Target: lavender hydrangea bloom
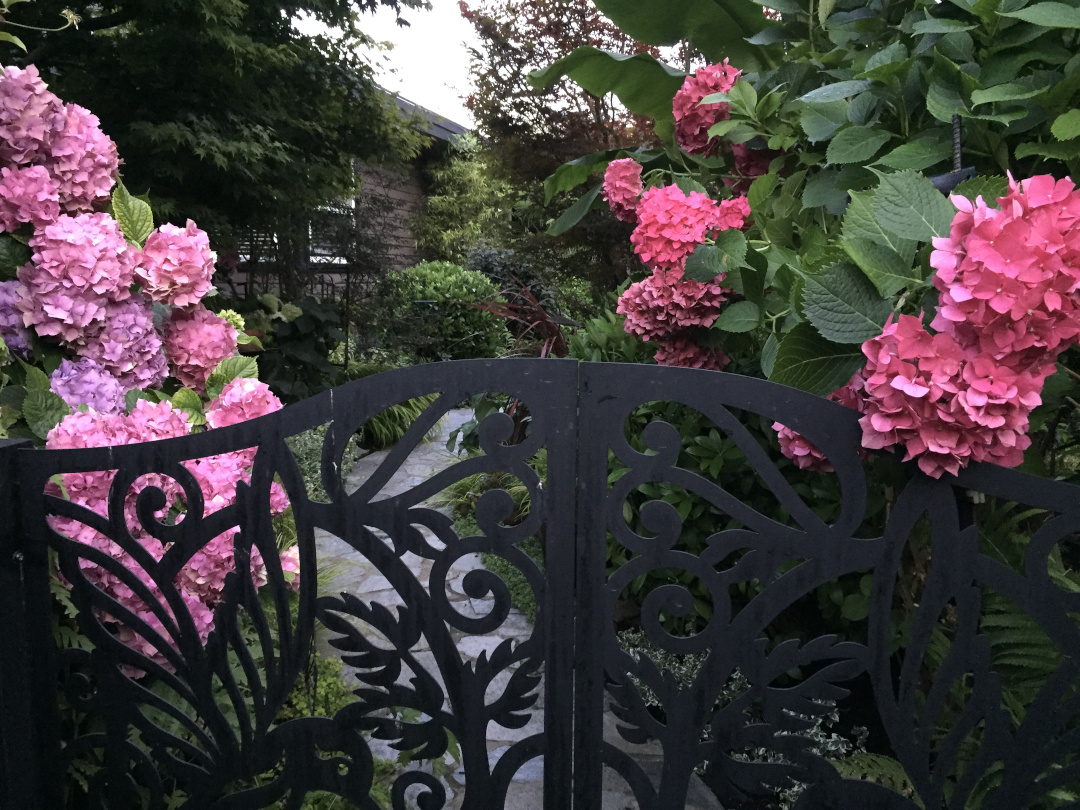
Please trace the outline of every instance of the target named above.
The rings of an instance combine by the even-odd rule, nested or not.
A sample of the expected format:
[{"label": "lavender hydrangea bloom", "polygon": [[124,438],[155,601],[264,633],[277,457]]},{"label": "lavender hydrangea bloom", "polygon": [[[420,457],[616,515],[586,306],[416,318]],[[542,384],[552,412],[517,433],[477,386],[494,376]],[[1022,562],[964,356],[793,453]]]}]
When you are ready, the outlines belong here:
[{"label": "lavender hydrangea bloom", "polygon": [[30,333],[24,325],[22,313],[16,309],[18,280],[0,282],[0,333],[9,349],[14,355],[26,359],[30,353]]},{"label": "lavender hydrangea bloom", "polygon": [[144,297],[136,295],[125,301],[108,303],[105,308],[104,326],[85,335],[74,348],[81,357],[94,359],[117,378],[126,389],[156,387],[166,378],[168,369],[161,338],[155,330],[153,312]]},{"label": "lavender hydrangea bloom", "polygon": [[101,364],[90,358],[84,358],[74,363],[64,359],[50,377],[50,389],[75,410],[81,405],[85,405],[100,413],[111,415],[122,413],[124,409],[124,390],[120,382],[107,371]]}]

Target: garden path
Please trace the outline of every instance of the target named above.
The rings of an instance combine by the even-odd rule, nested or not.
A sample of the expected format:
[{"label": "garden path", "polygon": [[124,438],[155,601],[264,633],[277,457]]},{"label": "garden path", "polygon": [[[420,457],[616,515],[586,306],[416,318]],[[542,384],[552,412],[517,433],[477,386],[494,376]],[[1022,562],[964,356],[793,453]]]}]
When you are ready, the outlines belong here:
[{"label": "garden path", "polygon": [[[320,530],[316,536],[321,572],[320,592],[330,595],[345,591],[364,596],[365,601],[391,606],[405,604],[386,578],[342,540]],[[471,409],[451,410],[425,442],[419,444],[379,494],[380,499],[408,491],[435,473],[453,464],[458,458],[444,448],[450,432],[473,417]],[[490,635],[470,635],[453,630],[459,651],[465,660],[474,660],[484,651],[490,652],[507,639],[524,642],[533,630],[525,615],[512,607],[506,621]],[[505,810],[536,810],[542,806],[543,759],[528,761],[514,776],[506,798]],[[484,616],[491,610],[491,600],[469,598],[463,589],[463,579],[470,570],[483,566],[478,553],[458,559],[448,575],[448,597],[454,609],[467,616]],[[488,751],[494,763],[511,744],[543,729],[544,690],[541,683],[531,721],[521,729],[508,729],[491,722],[488,729]],[[662,764],[662,751],[655,742],[640,746],[625,742],[616,730],[616,720],[610,712],[605,713],[605,738],[631,754],[652,775],[658,778]],[[638,805],[627,783],[608,769],[605,774],[602,810],[637,810]],[[464,797],[464,773],[448,753],[442,778],[449,798],[447,810],[458,810]],[[389,451],[378,451],[361,459],[348,477],[347,491],[353,491],[381,465]],[[723,810],[711,792],[694,776],[685,810]],[[408,552],[402,558],[426,588],[432,562]],[[434,659],[423,638],[412,650],[418,661],[442,683]],[[382,740],[370,739],[373,755],[387,759],[396,759],[399,753]],[[338,653],[329,643],[330,633],[321,627],[317,647],[322,654],[336,657]],[[502,672],[489,689],[489,699],[497,698],[513,671]],[[360,621],[358,625],[382,647],[387,642]],[[449,515],[449,507],[435,502],[427,504]],[[412,765],[430,771],[431,764]],[[353,682],[347,667],[346,679]]]}]

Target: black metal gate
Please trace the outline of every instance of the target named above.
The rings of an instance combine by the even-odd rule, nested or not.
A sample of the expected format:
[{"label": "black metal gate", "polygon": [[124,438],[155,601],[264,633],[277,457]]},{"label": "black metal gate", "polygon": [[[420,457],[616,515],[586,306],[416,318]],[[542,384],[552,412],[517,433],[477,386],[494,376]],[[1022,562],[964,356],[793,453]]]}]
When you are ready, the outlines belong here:
[{"label": "black metal gate", "polygon": [[[160,808],[179,789],[189,808],[299,807],[307,790],[327,790],[371,810],[372,759],[363,731],[439,756],[451,733],[460,742],[467,810],[498,810],[519,767],[543,756],[544,810],[600,809],[605,769],[628,782],[641,810],[683,808],[691,781],[701,777],[730,809],[792,782],[804,783],[796,808],[963,808],[975,794],[984,808],[1078,807],[1070,792],[1080,786],[1080,595],[1050,575],[1080,527],[1080,489],[986,465],[938,481],[910,473],[879,536],[861,536],[868,495],[856,414],[838,405],[757,379],[707,371],[552,360],[446,362],[400,370],[356,382],[255,421],[175,440],[105,449],[38,451],[10,442],[0,446],[0,761],[4,809],[46,810],[62,807],[63,777],[73,759],[93,754],[99,766],[81,775],[93,808]],[[302,573],[317,570],[316,528],[340,537],[381,572],[405,602],[395,614],[349,594],[319,594],[315,577],[301,575],[298,619],[290,619],[287,582],[277,560],[269,503],[276,476],[295,510]],[[654,420],[641,434],[644,453],[627,441],[626,424],[635,407],[656,401],[675,402],[704,414],[744,457],[747,471],[774,495],[783,521],[747,506],[725,484],[679,468],[680,437],[672,425]],[[462,554],[493,551],[522,569],[538,600],[537,622],[529,639],[464,664],[450,631],[489,634],[505,620],[510,606],[506,587],[492,574],[477,570],[466,587],[495,599],[487,616],[464,616],[446,601],[446,571]],[[484,391],[515,397],[532,415],[523,439],[505,414],[490,415],[479,427],[482,455],[466,458],[398,497],[376,498],[407,455],[448,409]],[[908,786],[844,778],[802,732],[859,684]],[[1018,607],[1028,619],[1018,631],[1044,633],[1058,653],[1057,667],[1019,711],[1003,702],[998,658],[983,625],[983,600],[990,592]],[[336,635],[335,644],[359,669],[358,701],[336,715],[276,721],[282,703],[307,665],[317,621]],[[831,461],[842,497],[838,513],[824,521],[746,427],[747,419],[778,420],[809,438]],[[842,641],[831,635],[787,639],[773,631],[823,584],[855,575],[870,575],[866,638]],[[427,393],[441,394],[372,477],[348,493],[338,465],[347,440],[368,418],[396,402]],[[236,526],[235,565],[205,644],[174,585],[177,573],[205,543]],[[613,619],[619,598],[635,579],[658,568],[683,573],[644,598],[640,624],[654,646],[682,655],[709,652],[691,680],[679,682],[617,642]],[[513,504],[501,490],[485,494],[477,505],[478,536],[458,538],[448,517],[421,504],[454,481],[482,471],[504,471],[528,487],[532,510],[521,525],[503,525]],[[1049,512],[1015,569],[983,553],[969,505],[974,492]],[[679,548],[684,515],[659,499],[640,510],[649,537],[632,531],[623,514],[629,494],[660,482],[682,488],[737,524],[713,533],[698,554]],[[233,505],[210,512],[184,461],[258,446],[254,472]],[[917,525],[932,533],[934,550],[902,648],[894,649],[892,612],[905,551]],[[154,486],[143,490],[135,507],[143,527],[169,547],[159,561],[140,551],[123,514],[131,485],[151,473],[182,486],[188,513],[171,526],[153,519],[165,499]],[[57,563],[94,651],[55,649],[51,624],[50,567]],[[115,469],[107,517],[91,513],[56,494],[56,474]],[[328,500],[310,499],[285,437],[327,423],[322,472]],[[415,769],[399,775],[392,792],[393,807],[445,807],[445,792],[436,776]],[[61,518],[98,530],[141,562],[147,577],[133,576],[108,555],[64,535]],[[138,616],[89,583],[86,565],[103,567],[140,595],[149,612]],[[523,727],[531,718],[543,683],[542,728],[490,760],[487,725]],[[687,576],[711,594],[710,620],[692,636],[668,632],[660,618],[685,616],[695,608]],[[622,743],[650,741],[662,751],[662,767],[647,772]],[[543,570],[517,546],[540,531],[546,541]],[[269,583],[260,596],[248,570],[256,550],[266,563]],[[408,554],[432,561],[426,588],[403,562]],[[118,622],[155,650],[149,657],[118,637]],[[418,709],[416,722],[389,720],[382,711],[397,705]],[[378,628],[388,643],[376,647],[354,628],[358,620]],[[544,449],[548,473],[543,482],[527,462]],[[437,671],[427,671],[414,653],[422,637]],[[614,543],[628,561],[609,572],[606,557]],[[241,612],[259,640],[257,651],[238,627]],[[943,735],[936,722],[947,708],[956,721]],[[619,728],[605,726],[605,710],[615,713]],[[626,469],[609,481],[612,458]]]}]

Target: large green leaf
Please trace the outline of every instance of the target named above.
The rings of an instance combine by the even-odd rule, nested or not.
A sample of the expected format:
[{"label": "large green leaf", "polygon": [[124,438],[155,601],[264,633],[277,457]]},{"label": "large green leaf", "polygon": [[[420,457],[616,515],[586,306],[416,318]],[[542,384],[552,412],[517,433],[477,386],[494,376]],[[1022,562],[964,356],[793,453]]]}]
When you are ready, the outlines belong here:
[{"label": "large green leaf", "polygon": [[848,382],[854,373],[865,365],[865,359],[858,346],[837,344],[823,338],[811,324],[804,322],[798,324],[782,338],[768,379],[822,396],[828,395]]},{"label": "large green leaf", "polygon": [[1080,29],[1080,8],[1062,3],[1056,2],[1044,2],[1031,5],[1017,11],[1007,12],[998,12],[1000,16],[1019,19],[1036,25],[1053,28],[1073,28]]},{"label": "large green leaf", "polygon": [[73,412],[64,400],[50,390],[28,389],[22,404],[22,414],[31,430],[35,435],[42,439],[47,438],[48,433],[66,416]]},{"label": "large green leaf", "polygon": [[111,198],[111,211],[125,237],[132,243],[141,247],[154,228],[153,217],[150,205],[143,200],[130,194],[122,182],[118,181]]},{"label": "large green leaf", "polygon": [[641,53],[630,56],[603,51],[592,46],[582,46],[548,67],[530,74],[529,81],[533,87],[540,88],[551,86],[564,76],[570,78],[588,92],[600,97],[613,92],[632,113],[653,118],[655,131],[662,138],[671,138],[674,128],[672,99],[682,84],[686,74],[659,61],[647,54]]},{"label": "large green leaf", "polygon": [[605,167],[618,155],[620,150],[605,150],[580,157],[570,161],[558,167],[554,173],[547,177],[544,183],[545,195],[545,204],[550,202],[553,197],[560,192],[569,190],[583,183],[595,172]]},{"label": "large green leaf", "polygon": [[892,174],[882,175],[875,196],[874,215],[883,227],[901,237],[921,241],[928,241],[935,236],[947,236],[957,209],[934,187],[928,178],[914,171],[908,170]]},{"label": "large green leaf", "polygon": [[30,261],[32,253],[29,247],[8,234],[1,234],[0,239],[0,280],[14,279],[18,269]]},{"label": "large green leaf", "polygon": [[1074,138],[1080,137],[1080,110],[1073,109],[1057,117],[1054,121],[1052,125],[1051,131],[1054,137],[1061,141],[1070,140]]},{"label": "large green leaf", "polygon": [[874,156],[886,142],[893,138],[890,133],[863,126],[852,126],[838,132],[829,143],[827,150],[827,162],[834,164],[861,163],[868,160]]},{"label": "large green leaf", "polygon": [[836,262],[825,267],[820,273],[805,275],[802,297],[804,314],[822,336],[836,343],[860,343],[880,334],[883,325],[893,310],[891,302],[883,297],[859,268],[847,262]]},{"label": "large green leaf", "polygon": [[689,39],[712,63],[727,58],[744,70],[755,71],[778,64],[783,53],[779,47],[749,44],[746,39],[775,24],[766,19],[761,5],[742,0],[597,0],[594,5],[625,33],[640,41],[656,45],[674,45]]},{"label": "large green leaf", "polygon": [[830,102],[803,105],[800,111],[800,124],[811,144],[826,140],[832,137],[840,127],[847,123],[850,103],[842,99],[838,99]]},{"label": "large green leaf", "polygon": [[846,252],[872,282],[879,292],[886,297],[891,297],[904,288],[921,282],[921,275],[911,260],[906,260],[890,248],[877,241],[858,237],[844,239],[842,243]]},{"label": "large green leaf", "polygon": [[602,189],[602,184],[598,184],[584,195],[572,205],[553,223],[549,227],[546,232],[549,236],[556,236],[560,235],[575,225],[589,212],[598,198]]},{"label": "large green leaf", "polygon": [[872,80],[850,80],[831,84],[818,88],[803,95],[799,100],[808,103],[823,103],[852,97],[872,87]]},{"label": "large green leaf", "polygon": [[684,272],[684,278],[700,282],[709,282],[721,274],[743,266],[747,253],[747,242],[745,236],[738,230],[730,229],[719,232],[713,245],[700,245],[687,260]]},{"label": "large green leaf", "polygon": [[875,192],[871,191],[860,192],[850,191],[851,201],[844,216],[842,233],[845,240],[859,238],[879,243],[890,248],[906,260],[910,261],[914,255],[916,247],[915,241],[901,237],[885,229],[874,215]]},{"label": "large green leaf", "polygon": [[251,378],[258,378],[258,363],[253,357],[234,356],[223,359],[211,373],[207,381],[207,396],[211,399],[216,398],[227,384],[238,377]]},{"label": "large green leaf", "polygon": [[898,170],[904,170],[909,169],[919,171],[935,165],[951,157],[951,144],[944,138],[926,138],[909,142],[897,147],[878,160],[875,164]]},{"label": "large green leaf", "polygon": [[734,333],[748,332],[758,327],[761,322],[761,311],[758,305],[748,300],[734,302],[726,307],[713,326],[723,331]]}]

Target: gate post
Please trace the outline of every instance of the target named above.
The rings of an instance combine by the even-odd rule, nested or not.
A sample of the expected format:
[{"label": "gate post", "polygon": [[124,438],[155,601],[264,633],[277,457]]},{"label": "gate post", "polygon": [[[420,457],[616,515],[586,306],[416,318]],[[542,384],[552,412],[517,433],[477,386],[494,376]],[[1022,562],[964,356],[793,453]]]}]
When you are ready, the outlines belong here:
[{"label": "gate post", "polygon": [[19,456],[33,445],[26,439],[0,439],[0,807],[9,810],[42,810],[44,798],[40,791],[41,773],[32,707],[30,679],[43,674],[31,672],[26,609],[24,571],[24,534],[20,520],[19,489]]}]

